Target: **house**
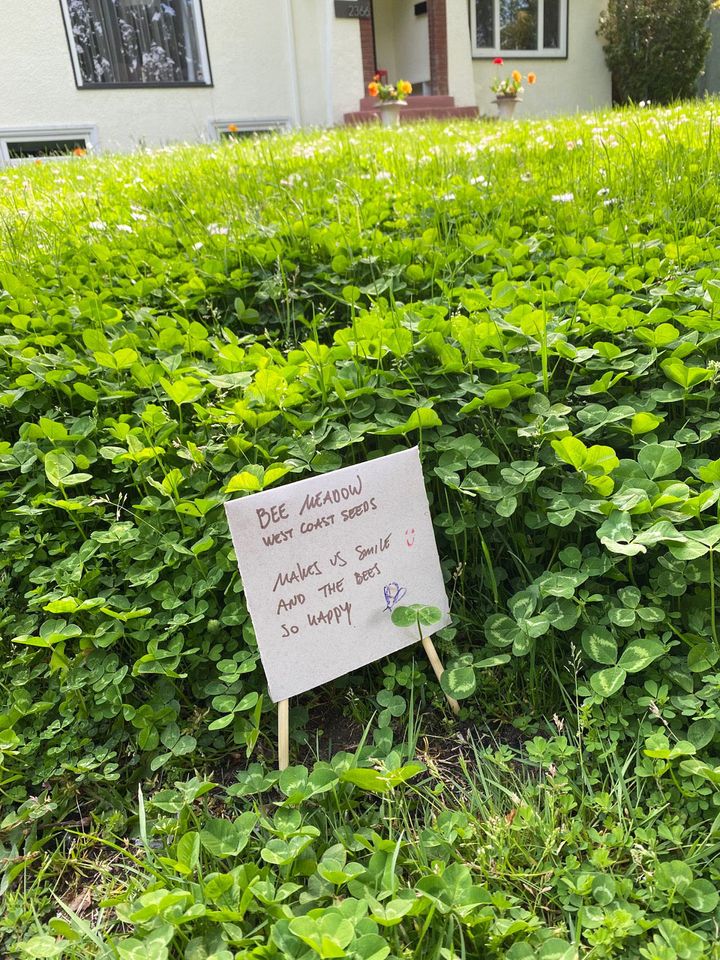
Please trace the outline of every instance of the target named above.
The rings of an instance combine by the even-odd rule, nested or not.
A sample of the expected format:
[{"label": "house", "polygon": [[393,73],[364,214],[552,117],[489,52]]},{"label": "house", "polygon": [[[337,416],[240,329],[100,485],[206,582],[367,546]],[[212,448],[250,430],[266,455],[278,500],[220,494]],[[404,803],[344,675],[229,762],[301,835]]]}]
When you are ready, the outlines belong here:
[{"label": "house", "polygon": [[583,110],[610,104],[610,79],[596,31],[602,0],[249,0],[4,0],[0,44],[0,163],[81,147],[119,151],[183,140],[196,140],[297,126],[325,126],[367,117],[371,104],[362,96],[376,68],[411,81],[416,89],[410,108],[417,116],[493,113],[489,86],[496,69],[492,59],[503,55],[507,69],[534,70],[540,78],[521,108],[525,115]]}]

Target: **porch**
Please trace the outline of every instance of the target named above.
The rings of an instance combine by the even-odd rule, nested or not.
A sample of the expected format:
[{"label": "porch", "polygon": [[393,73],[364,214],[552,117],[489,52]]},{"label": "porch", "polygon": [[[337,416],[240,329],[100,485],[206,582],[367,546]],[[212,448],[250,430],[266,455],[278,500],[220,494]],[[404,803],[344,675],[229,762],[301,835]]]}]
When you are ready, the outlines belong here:
[{"label": "porch", "polygon": [[[426,0],[422,3],[411,0],[374,0],[366,5],[369,15],[360,19],[360,35],[363,75],[366,87],[377,71],[385,71],[390,82],[405,78],[414,86],[402,115],[404,121],[423,119],[477,116],[471,56],[467,26],[467,11],[463,0]],[[358,110],[344,113],[345,123],[362,123],[377,120],[377,101],[365,95],[360,101]]]}]

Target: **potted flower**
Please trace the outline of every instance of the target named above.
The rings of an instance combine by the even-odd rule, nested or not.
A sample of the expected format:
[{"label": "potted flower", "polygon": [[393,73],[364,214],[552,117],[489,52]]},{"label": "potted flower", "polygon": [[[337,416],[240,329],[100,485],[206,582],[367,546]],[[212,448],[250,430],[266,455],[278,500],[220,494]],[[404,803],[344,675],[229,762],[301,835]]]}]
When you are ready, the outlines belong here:
[{"label": "potted flower", "polygon": [[412,93],[412,84],[404,80],[398,80],[396,84],[383,83],[380,74],[375,74],[374,78],[368,85],[368,92],[370,96],[378,99],[378,107],[383,125],[393,125],[399,122],[400,111],[406,104],[404,97]]},{"label": "potted flower", "polygon": [[[497,104],[499,113],[501,119],[512,119],[516,104],[521,100],[520,95],[524,89],[522,85],[523,75],[516,69],[511,72],[509,77],[501,78],[496,76],[491,85],[491,89],[496,95],[495,103]],[[533,85],[536,81],[536,74],[530,71],[526,77],[528,85]],[[501,57],[496,57],[493,62],[496,65],[501,66],[504,62]]]}]

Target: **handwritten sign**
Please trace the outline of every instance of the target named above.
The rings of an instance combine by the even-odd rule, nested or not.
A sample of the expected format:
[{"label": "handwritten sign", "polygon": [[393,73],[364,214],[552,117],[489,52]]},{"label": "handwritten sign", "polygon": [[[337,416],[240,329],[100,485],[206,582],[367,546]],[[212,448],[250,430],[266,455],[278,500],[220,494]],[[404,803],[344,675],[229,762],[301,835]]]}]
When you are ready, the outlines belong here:
[{"label": "handwritten sign", "polygon": [[395,627],[390,620],[394,607],[416,603],[437,606],[443,613],[442,621],[422,629],[427,637],[449,623],[448,606],[417,447],[229,502],[225,506],[249,610],[273,702],[283,700],[331,680],[411,644],[420,638],[413,630]]}]

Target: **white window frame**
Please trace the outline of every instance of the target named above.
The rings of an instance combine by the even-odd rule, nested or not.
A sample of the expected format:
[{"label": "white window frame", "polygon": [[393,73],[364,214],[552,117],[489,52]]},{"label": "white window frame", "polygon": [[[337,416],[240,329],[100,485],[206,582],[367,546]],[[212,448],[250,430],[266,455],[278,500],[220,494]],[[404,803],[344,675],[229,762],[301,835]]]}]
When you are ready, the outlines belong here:
[{"label": "white window frame", "polygon": [[202,4],[202,0],[189,0],[193,8],[195,21],[198,32],[198,42],[202,69],[205,80],[196,82],[192,81],[135,83],[114,82],[104,83],[84,81],[80,67],[79,58],[73,36],[72,25],[66,0],[60,0],[61,7],[76,85],[78,89],[98,90],[107,89],[140,89],[162,87],[176,88],[189,86],[196,87],[213,87],[213,82],[210,67],[207,41]]},{"label": "white window frame", "polygon": [[[532,50],[505,50],[498,47],[476,47],[477,27],[477,9],[476,0],[470,0],[470,16],[472,49],[474,58],[491,58],[500,57],[504,59],[529,58],[567,58],[568,16],[569,0],[560,0],[560,47],[543,49],[542,44],[542,34],[544,27],[544,6],[545,0],[538,0],[538,49]],[[499,43],[500,37],[500,0],[493,0],[494,6],[494,35]]]},{"label": "white window frame", "polygon": [[[72,125],[49,125],[29,127],[0,127],[0,166],[16,166],[34,162],[35,157],[12,158],[7,145],[13,142],[71,140],[84,140],[88,150],[94,152],[98,151],[99,145],[98,129],[96,124],[74,124]],[[60,155],[47,158],[43,158],[43,162],[69,159]]]},{"label": "white window frame", "polygon": [[211,119],[208,123],[209,140],[222,140],[222,135],[230,133],[229,126],[237,127],[237,133],[260,133],[278,131],[287,131],[293,126],[289,117],[266,117],[251,119]]}]

